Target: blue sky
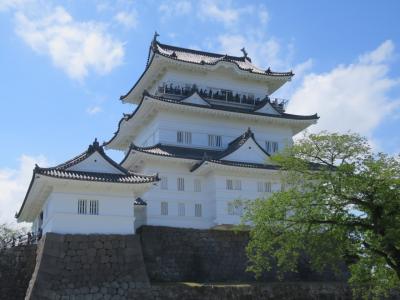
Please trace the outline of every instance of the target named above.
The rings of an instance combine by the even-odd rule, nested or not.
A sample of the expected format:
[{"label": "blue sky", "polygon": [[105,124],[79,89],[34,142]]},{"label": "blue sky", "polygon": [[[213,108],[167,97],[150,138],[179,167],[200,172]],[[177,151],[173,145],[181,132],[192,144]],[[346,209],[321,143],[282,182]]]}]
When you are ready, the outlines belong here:
[{"label": "blue sky", "polygon": [[[119,96],[129,90],[144,69],[149,45],[155,30],[160,33],[160,42],[224,53],[239,54],[244,45],[256,65],[278,71],[295,70],[295,79],[275,95],[290,99],[289,111],[295,113],[320,113],[320,124],[311,130],[356,131],[368,137],[376,150],[394,153],[400,152],[400,138],[398,134],[400,127],[400,40],[399,1],[188,1],[72,1],[0,0],[0,120],[1,124],[0,139],[2,143],[0,159],[0,220],[10,220],[8,216],[17,209],[22,200],[35,162],[45,165],[60,163],[83,151],[96,136],[101,141],[108,140],[116,129],[123,112],[130,113],[135,106],[120,103]],[[122,156],[118,153],[110,153],[117,159]]]}]

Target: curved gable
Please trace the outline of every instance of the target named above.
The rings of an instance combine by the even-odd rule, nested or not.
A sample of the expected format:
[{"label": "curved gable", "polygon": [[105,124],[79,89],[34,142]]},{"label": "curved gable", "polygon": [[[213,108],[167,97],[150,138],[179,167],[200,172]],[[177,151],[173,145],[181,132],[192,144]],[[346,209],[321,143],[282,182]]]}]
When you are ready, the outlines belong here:
[{"label": "curved gable", "polygon": [[269,158],[267,153],[256,143],[254,139],[250,138],[239,147],[239,148],[227,155],[219,158],[221,160],[241,162],[255,163],[260,164],[265,164],[269,162]]},{"label": "curved gable", "polygon": [[269,101],[265,105],[258,109],[253,112],[268,114],[275,115],[281,115],[281,113],[276,110]]},{"label": "curved gable", "polygon": [[102,156],[99,152],[95,151],[90,155],[86,158],[78,163],[66,169],[66,170],[71,171],[94,172],[101,173],[122,174],[126,174],[114,166]]},{"label": "curved gable", "polygon": [[210,107],[212,105],[205,100],[196,92],[195,91],[192,95],[180,101],[182,103],[187,103],[194,104],[202,106],[206,106]]}]

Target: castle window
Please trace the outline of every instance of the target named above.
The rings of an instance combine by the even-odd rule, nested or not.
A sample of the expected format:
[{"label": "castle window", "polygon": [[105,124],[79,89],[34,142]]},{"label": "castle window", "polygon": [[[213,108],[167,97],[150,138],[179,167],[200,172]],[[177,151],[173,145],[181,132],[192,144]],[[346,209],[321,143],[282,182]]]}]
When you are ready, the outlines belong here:
[{"label": "castle window", "polygon": [[228,202],[228,215],[237,216],[243,216],[243,207],[242,205],[238,205],[232,202]]},{"label": "castle window", "polygon": [[191,132],[183,131],[178,131],[177,134],[177,143],[182,144],[191,144],[192,142],[192,134]]},{"label": "castle window", "polygon": [[89,203],[89,214],[92,215],[98,215],[99,213],[99,201],[97,200],[90,200]]},{"label": "castle window", "polygon": [[177,180],[177,190],[180,191],[184,191],[184,178],[182,177],[178,177]]},{"label": "castle window", "polygon": [[79,199],[78,202],[78,214],[86,214],[87,212],[87,200],[85,200]]},{"label": "castle window", "polygon": [[195,217],[202,217],[202,204],[195,204]]},{"label": "castle window", "polygon": [[222,147],[222,137],[219,135],[208,135],[208,146],[213,147]]},{"label": "castle window", "polygon": [[166,216],[168,215],[168,203],[166,202],[161,202],[161,215]]},{"label": "castle window", "polygon": [[185,204],[183,203],[179,203],[178,206],[178,216],[185,216]]},{"label": "castle window", "polygon": [[258,182],[258,192],[264,192],[271,193],[272,191],[272,186],[271,182]]},{"label": "castle window", "polygon": [[168,189],[168,177],[164,176],[162,176],[160,182],[161,180],[161,189],[166,190]]},{"label": "castle window", "polygon": [[195,179],[194,182],[194,192],[201,192],[201,180],[199,179]]},{"label": "castle window", "polygon": [[279,149],[278,142],[274,141],[266,141],[265,146],[266,151],[270,154],[272,154],[278,152],[278,147]]},{"label": "castle window", "polygon": [[226,189],[229,190],[241,190],[241,180],[235,179],[227,179],[226,182]]}]

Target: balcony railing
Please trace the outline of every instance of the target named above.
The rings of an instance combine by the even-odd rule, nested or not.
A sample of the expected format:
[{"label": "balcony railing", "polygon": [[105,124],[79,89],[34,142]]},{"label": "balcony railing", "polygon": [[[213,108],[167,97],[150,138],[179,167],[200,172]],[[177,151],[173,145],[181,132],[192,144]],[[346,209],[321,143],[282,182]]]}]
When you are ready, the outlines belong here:
[{"label": "balcony railing", "polygon": [[278,110],[284,111],[288,100],[276,98],[272,99],[267,95],[261,100],[260,97],[256,97],[250,93],[241,93],[230,90],[214,88],[200,88],[195,85],[186,85],[182,88],[180,85],[166,84],[163,85],[158,87],[157,94],[162,94],[180,98],[188,96],[195,91],[197,91],[199,95],[206,99],[215,101],[219,101],[227,103],[234,104],[250,106],[254,106],[258,104],[265,99],[269,99],[275,106]]}]

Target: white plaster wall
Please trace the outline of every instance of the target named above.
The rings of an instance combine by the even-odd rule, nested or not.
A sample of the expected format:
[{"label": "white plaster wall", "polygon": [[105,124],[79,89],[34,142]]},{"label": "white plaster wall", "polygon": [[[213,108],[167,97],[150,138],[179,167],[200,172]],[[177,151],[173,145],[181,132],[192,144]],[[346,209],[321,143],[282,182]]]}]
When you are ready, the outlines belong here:
[{"label": "white plaster wall", "polygon": [[[147,225],[158,225],[176,227],[199,228],[209,228],[213,226],[213,222],[215,218],[214,201],[209,195],[210,191],[207,179],[203,176],[198,176],[190,173],[188,165],[181,165],[172,163],[160,164],[148,163],[144,169],[144,173],[159,172],[159,177],[168,176],[168,190],[163,190],[160,183],[142,196],[147,203]],[[185,177],[185,191],[177,191],[177,177]],[[168,201],[168,216],[161,216],[161,202]],[[194,179],[201,179],[201,192],[194,192]],[[195,204],[202,204],[202,217],[195,217]],[[178,207],[179,203],[185,203],[185,216],[178,216]]]},{"label": "white plaster wall", "polygon": [[92,172],[113,173],[122,174],[122,172],[113,166],[101,156],[98,152],[95,152],[92,154],[87,158],[81,162],[69,168],[67,170],[80,171]]},{"label": "white plaster wall", "polygon": [[[230,142],[242,134],[250,127],[253,132],[258,143],[265,148],[265,140],[277,141],[279,145],[279,149],[283,149],[287,145],[292,144],[292,132],[290,128],[281,127],[270,125],[261,124],[255,121],[254,122],[235,119],[225,119],[203,116],[200,117],[193,113],[189,113],[183,114],[178,112],[164,111],[157,115],[158,123],[156,128],[143,130],[142,135],[150,135],[152,131],[157,132],[154,145],[159,142],[166,144],[178,145],[176,139],[178,130],[188,131],[192,133],[192,142],[191,147],[206,148],[210,148],[208,145],[208,134],[222,135],[222,148],[226,148]],[[135,143],[142,146],[144,139],[136,138]]]},{"label": "white plaster wall", "polygon": [[[234,175],[231,172],[209,173],[203,176],[195,175],[189,171],[189,166],[181,164],[147,162],[144,172],[149,173],[159,172],[159,176],[168,176],[168,190],[163,190],[160,185],[154,187],[141,197],[147,202],[147,224],[176,227],[199,228],[209,228],[221,224],[240,224],[240,216],[233,216],[228,214],[228,203],[237,199],[248,200],[264,197],[268,197],[270,193],[258,193],[258,182],[271,182],[273,191],[278,191],[280,186],[276,172],[271,172],[271,175],[260,176],[256,174]],[[242,190],[226,190],[226,179],[237,179],[241,180]],[[185,191],[177,191],[176,182],[177,177],[185,177]],[[203,216],[200,218],[194,216],[194,205],[201,202],[203,210]],[[186,203],[186,217],[178,216],[178,203]],[[193,183],[196,178],[201,179],[202,184],[202,188],[201,192],[194,192],[194,187]],[[161,202],[168,202],[168,216],[161,216]]]},{"label": "white plaster wall", "polygon": [[[64,233],[89,234],[95,233],[118,234],[127,234],[134,233],[134,225],[133,204],[134,196],[126,194],[119,194],[115,192],[108,193],[103,191],[99,192],[85,190],[85,191],[75,193],[64,190],[65,191],[55,191],[50,194],[47,207],[47,213],[43,223],[43,233],[49,232]],[[78,214],[78,199],[95,200],[99,200],[99,215],[82,215]]]},{"label": "white plaster wall", "polygon": [[151,120],[151,122],[144,127],[143,128],[139,133],[140,134],[136,135],[133,141],[135,145],[142,146],[151,146],[159,142],[159,127],[160,129],[159,121],[157,117],[156,117]]}]

